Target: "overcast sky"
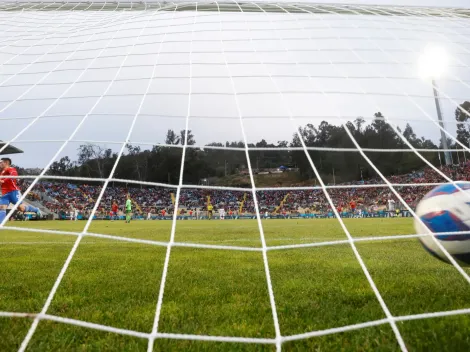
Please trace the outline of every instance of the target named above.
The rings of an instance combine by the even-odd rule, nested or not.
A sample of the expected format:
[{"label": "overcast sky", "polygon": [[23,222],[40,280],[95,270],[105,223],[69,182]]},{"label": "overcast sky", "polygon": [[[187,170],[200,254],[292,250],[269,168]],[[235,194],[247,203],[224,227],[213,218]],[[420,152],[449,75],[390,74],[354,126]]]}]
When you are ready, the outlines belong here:
[{"label": "overcast sky", "polygon": [[[322,3],[345,4],[357,4],[380,5],[410,6],[424,6],[447,7],[470,8],[470,5],[467,0],[315,0],[317,1],[310,1],[317,4]],[[42,2],[42,0],[26,1],[22,0],[19,2]],[[278,0],[274,3],[288,3],[289,1]],[[273,1],[260,0],[260,2],[271,2],[272,4]],[[154,2],[159,2],[150,0],[145,2],[149,3]],[[180,3],[184,1],[174,1],[176,3]],[[102,2],[105,0],[93,1],[96,2]]]},{"label": "overcast sky", "polygon": [[318,0],[314,3],[325,3],[348,4],[357,4],[380,5],[410,6],[424,6],[447,7],[470,8],[469,2],[465,0]]},{"label": "overcast sky", "polygon": [[[16,164],[26,167],[44,167],[63,143],[80,126],[60,156],[75,156],[77,147],[85,140],[109,142],[101,145],[118,150],[121,144],[108,143],[124,141],[135,117],[139,111],[130,141],[143,147],[163,142],[166,130],[182,130],[189,111],[189,128],[193,131],[198,145],[243,139],[239,115],[242,119],[247,142],[291,140],[295,125],[318,124],[323,120],[339,124],[338,116],[351,119],[359,115],[369,120],[377,110],[401,126],[409,119],[417,134],[438,141],[439,131],[434,123],[436,112],[430,83],[419,76],[417,63],[419,55],[427,45],[434,44],[445,48],[450,55],[450,66],[445,76],[438,80],[446,128],[454,133],[453,113],[457,104],[470,99],[470,28],[468,20],[452,18],[282,13],[254,13],[180,12],[122,12],[118,11],[84,12],[40,11],[0,12],[0,139],[9,140],[30,125],[13,144],[26,152],[15,158]],[[353,3],[470,7],[467,0],[364,1]],[[55,141],[30,143],[30,140]],[[352,2],[335,0],[335,4]],[[32,123],[37,116],[44,116]]]}]

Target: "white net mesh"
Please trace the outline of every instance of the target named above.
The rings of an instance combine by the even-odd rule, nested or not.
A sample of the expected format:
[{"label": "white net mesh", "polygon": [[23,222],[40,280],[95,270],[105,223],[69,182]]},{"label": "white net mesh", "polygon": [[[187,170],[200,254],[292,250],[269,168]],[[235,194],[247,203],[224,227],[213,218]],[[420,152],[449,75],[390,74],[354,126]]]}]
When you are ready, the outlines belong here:
[{"label": "white net mesh", "polygon": [[[388,192],[406,214],[416,218],[406,190],[433,186],[459,179],[444,164],[449,157],[466,173],[468,144],[458,136],[458,128],[467,129],[466,117],[470,116],[463,103],[470,96],[469,41],[469,9],[278,3],[51,3],[14,3],[0,4],[0,120],[3,143],[0,153],[17,146],[26,152],[15,157],[15,163],[27,168],[38,167],[38,171],[18,176],[25,181],[22,202],[38,188],[47,188],[58,181],[82,184],[88,182],[98,185],[92,194],[86,223],[82,231],[9,225],[8,221],[20,204],[15,205],[1,225],[2,230],[77,236],[76,240],[40,312],[0,312],[0,317],[28,317],[34,319],[18,350],[26,350],[41,320],[47,320],[148,339],[148,351],[153,351],[156,339],[199,340],[274,345],[279,352],[287,342],[375,326],[389,324],[401,350],[408,350],[397,322],[470,313],[469,308],[419,314],[393,316],[356,246],[358,242],[423,237],[431,233],[357,237],[352,234],[339,209],[341,194],[353,187],[356,192]],[[261,253],[275,334],[272,338],[166,333],[159,330],[172,251],[176,247],[185,247]],[[153,326],[150,332],[135,331],[48,314],[49,308],[84,237],[100,238],[158,246],[166,248]],[[383,319],[290,335],[282,333],[267,253],[272,251],[348,244],[383,312]],[[261,245],[252,246],[180,242],[175,240],[179,209],[188,207],[188,193],[208,190],[212,197],[227,197],[215,192],[240,192],[256,221]],[[160,196],[174,194],[170,240],[143,239],[95,232],[89,228],[103,205],[108,209],[115,183],[143,187],[158,187]],[[303,243],[268,245],[262,220],[268,192],[281,192],[280,198],[311,192],[337,221],[345,238]],[[229,153],[225,159],[243,154],[249,186],[211,185],[205,180],[197,185],[185,178],[198,167],[187,163],[192,153],[200,151]],[[258,153],[301,153],[316,185],[274,187],[257,185]],[[178,165],[173,173],[154,179],[140,175],[148,171],[136,166],[139,177],[135,179],[119,175],[121,165],[132,152],[129,146],[168,148],[177,152]],[[369,168],[375,177],[369,182],[354,183],[336,182],[333,168],[333,182],[325,181],[325,173],[317,158],[321,153],[341,153],[360,156],[364,168]],[[99,147],[99,153],[88,157],[98,161],[98,175],[59,175],[51,171],[63,157],[74,154],[77,148],[92,144]],[[445,47],[451,58],[446,76],[437,81],[421,78],[418,73],[418,57],[429,42]],[[360,138],[360,130],[348,121],[377,111],[383,112],[372,119],[390,127],[398,142],[392,147],[379,147]],[[432,176],[422,179],[398,177],[378,166],[377,157],[386,158],[392,153],[415,156]],[[307,125],[317,126],[324,120],[343,128],[346,142],[335,145],[310,144]],[[436,142],[433,148],[403,130],[408,121],[418,134]],[[256,140],[283,141],[293,135],[297,144],[257,145]],[[470,276],[436,240],[454,267],[470,283]],[[182,132],[176,144],[162,138],[168,129]],[[437,95],[445,125],[437,120],[433,89]],[[111,163],[104,173],[99,162],[108,150]],[[223,142],[232,139],[242,143],[230,145],[207,145],[215,140]],[[227,159],[221,171],[227,175]],[[465,118],[453,119],[458,112]],[[199,141],[193,143],[192,132]]]}]

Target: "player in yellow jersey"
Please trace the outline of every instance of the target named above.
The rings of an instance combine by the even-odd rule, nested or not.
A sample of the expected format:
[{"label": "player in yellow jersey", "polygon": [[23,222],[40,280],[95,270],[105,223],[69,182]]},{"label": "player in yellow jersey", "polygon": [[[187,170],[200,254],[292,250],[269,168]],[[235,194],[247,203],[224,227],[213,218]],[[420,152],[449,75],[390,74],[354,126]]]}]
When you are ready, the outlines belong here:
[{"label": "player in yellow jersey", "polygon": [[213,211],[213,207],[211,203],[209,203],[207,207],[208,213],[208,217],[210,221],[212,219]]}]

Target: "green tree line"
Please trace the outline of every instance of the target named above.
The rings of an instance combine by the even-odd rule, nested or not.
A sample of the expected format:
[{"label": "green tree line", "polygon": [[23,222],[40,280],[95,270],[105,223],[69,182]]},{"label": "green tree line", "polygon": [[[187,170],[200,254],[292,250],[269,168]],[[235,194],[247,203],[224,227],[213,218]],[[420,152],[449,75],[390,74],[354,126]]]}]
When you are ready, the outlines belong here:
[{"label": "green tree line", "polygon": [[[328,181],[344,182],[374,177],[377,173],[358,151],[345,151],[338,148],[356,148],[346,129],[361,148],[365,149],[365,154],[380,171],[387,176],[407,173],[422,168],[426,164],[413,152],[381,152],[373,150],[394,149],[408,149],[407,145],[387,122],[383,115],[379,112],[374,114],[373,123],[367,124],[363,118],[359,117],[343,126],[323,121],[317,126],[309,124],[298,129],[306,147],[320,149],[308,150],[308,154],[320,173]],[[128,145],[115,170],[114,178],[177,184],[179,180],[180,168],[185,137],[185,131],[167,130],[165,145],[156,145],[144,151],[140,145]],[[185,151],[183,182],[187,184],[197,184],[206,179],[227,177],[245,172],[248,166],[244,142],[240,141],[226,141],[207,144],[218,149],[188,147]],[[251,148],[264,148],[268,150],[250,150],[248,154],[252,169],[256,172],[283,166],[296,169],[302,179],[313,179],[314,175],[310,162],[306,156],[299,134],[294,133],[291,141],[279,141],[275,143],[269,143],[264,139],[256,143],[247,145]],[[117,158],[117,153],[98,145],[84,144],[78,148],[78,154],[75,162],[66,156],[53,163],[47,174],[59,176],[72,176],[98,178],[108,178]],[[432,151],[442,147],[430,140],[416,135],[409,123],[403,130],[397,129],[414,148],[429,150],[421,154],[436,166],[440,166],[439,153]],[[466,146],[470,145],[470,128],[465,124],[459,124],[457,130],[457,139]],[[458,122],[465,122],[469,119],[470,102],[465,102],[455,111],[455,117]],[[187,145],[194,146],[197,142],[192,132],[188,130]],[[453,153],[454,162],[465,157],[461,151],[460,155]],[[449,140],[450,148],[462,148]],[[285,148],[290,147],[294,150],[276,150],[280,147]],[[240,148],[240,150],[232,150],[228,148]]]}]

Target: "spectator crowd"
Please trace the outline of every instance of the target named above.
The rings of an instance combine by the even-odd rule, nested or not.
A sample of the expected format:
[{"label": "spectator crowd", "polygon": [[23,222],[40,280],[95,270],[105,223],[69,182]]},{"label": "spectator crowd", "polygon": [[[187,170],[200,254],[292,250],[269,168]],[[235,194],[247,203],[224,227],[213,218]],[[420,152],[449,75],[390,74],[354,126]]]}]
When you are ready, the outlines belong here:
[{"label": "spectator crowd", "polygon": [[[343,211],[362,209],[371,212],[387,208],[391,204],[398,209],[406,208],[381,178],[372,179],[327,186],[327,191],[337,209]],[[43,181],[39,181],[28,195],[28,199],[39,202],[53,213],[67,212],[72,209],[77,210],[85,216],[91,213],[96,201],[102,190],[102,185]],[[123,209],[127,195],[129,193],[134,204],[134,211],[144,214],[150,213],[159,214],[163,211],[167,214],[173,214],[176,188],[140,186],[133,184],[127,186],[110,183],[103,194],[96,213],[103,215],[108,214],[114,201]],[[332,210],[321,186],[296,188],[295,185],[288,189],[270,189],[256,192],[257,201],[261,212],[308,213],[324,213]],[[217,209],[224,209],[229,212],[255,213],[255,205],[251,191],[239,191],[216,189],[183,187],[180,192],[179,207],[181,213],[206,209],[209,201]],[[415,208],[424,195],[436,186],[428,184],[449,182],[444,177],[430,167],[404,175],[388,176],[387,180],[411,208]],[[439,170],[451,180],[470,181],[470,162],[449,167],[443,167]],[[30,181],[23,181],[21,184],[23,191],[30,185]]]}]

